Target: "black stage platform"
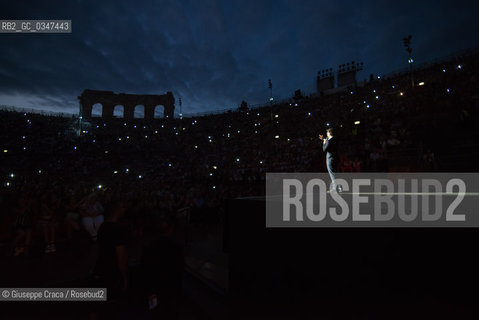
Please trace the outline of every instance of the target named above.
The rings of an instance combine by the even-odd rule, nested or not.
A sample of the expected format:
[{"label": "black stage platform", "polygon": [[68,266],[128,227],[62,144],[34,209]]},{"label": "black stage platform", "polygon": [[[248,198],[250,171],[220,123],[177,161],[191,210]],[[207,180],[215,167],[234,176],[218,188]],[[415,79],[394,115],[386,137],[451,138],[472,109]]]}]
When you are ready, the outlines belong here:
[{"label": "black stage platform", "polygon": [[327,318],[373,318],[377,317],[398,318],[446,317],[465,318],[477,318],[477,303],[479,288],[479,260],[476,256],[479,230],[472,228],[413,228],[265,228],[265,201],[264,196],[229,200],[225,223],[225,247],[229,255],[229,294],[233,307],[236,303],[238,314],[245,314],[256,308],[262,309],[265,315],[299,316],[306,318],[323,315]]}]

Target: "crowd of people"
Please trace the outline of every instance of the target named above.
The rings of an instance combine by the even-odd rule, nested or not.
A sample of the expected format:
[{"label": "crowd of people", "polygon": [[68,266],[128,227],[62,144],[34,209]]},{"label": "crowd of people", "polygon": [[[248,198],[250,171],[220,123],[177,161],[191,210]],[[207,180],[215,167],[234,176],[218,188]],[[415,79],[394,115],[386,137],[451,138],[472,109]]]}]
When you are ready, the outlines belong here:
[{"label": "crowd of people", "polygon": [[[333,126],[340,140],[341,172],[388,171],[422,171],[454,168],[455,158],[442,157],[445,143],[453,141],[454,147],[463,147],[457,156],[468,154],[477,147],[474,142],[478,132],[477,101],[479,55],[471,54],[421,68],[413,72],[374,80],[339,93],[306,97],[266,107],[233,111],[215,115],[169,119],[156,119],[150,123],[137,118],[132,122],[116,119],[106,122],[97,117],[83,123],[81,135],[75,134],[78,129],[78,117],[66,118],[0,110],[1,180],[0,203],[2,207],[0,241],[12,241],[12,255],[28,254],[34,234],[43,241],[45,254],[55,253],[58,235],[69,240],[79,230],[83,230],[96,242],[98,230],[116,199],[122,199],[133,231],[140,235],[147,228],[158,223],[165,215],[173,217],[187,209],[193,218],[220,219],[224,200],[232,197],[263,195],[265,172],[297,172],[326,171],[318,134]],[[455,170],[468,169],[460,165]]]}]

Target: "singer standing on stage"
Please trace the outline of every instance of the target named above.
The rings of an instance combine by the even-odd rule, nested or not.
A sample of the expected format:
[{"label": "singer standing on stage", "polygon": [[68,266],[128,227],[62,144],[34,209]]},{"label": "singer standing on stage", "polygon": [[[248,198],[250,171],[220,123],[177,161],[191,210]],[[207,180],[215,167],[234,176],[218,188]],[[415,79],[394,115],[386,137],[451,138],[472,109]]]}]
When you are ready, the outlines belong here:
[{"label": "singer standing on stage", "polygon": [[341,188],[336,188],[335,178],[335,174],[337,170],[339,160],[338,149],[338,144],[337,140],[333,135],[333,128],[328,128],[326,132],[327,137],[325,138],[320,133],[319,137],[323,142],[323,151],[326,152],[326,163],[327,169],[331,179],[331,184],[330,191],[337,191],[342,192]]}]

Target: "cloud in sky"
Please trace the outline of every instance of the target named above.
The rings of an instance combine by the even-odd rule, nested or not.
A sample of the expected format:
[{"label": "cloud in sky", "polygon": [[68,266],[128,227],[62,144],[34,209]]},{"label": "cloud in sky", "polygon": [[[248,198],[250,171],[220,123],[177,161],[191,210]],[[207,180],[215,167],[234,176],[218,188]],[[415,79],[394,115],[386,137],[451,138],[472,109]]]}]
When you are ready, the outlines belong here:
[{"label": "cloud in sky", "polygon": [[290,97],[297,88],[313,93],[316,71],[352,60],[364,62],[365,69],[359,78],[366,78],[370,74],[384,74],[406,66],[406,55],[401,39],[408,34],[413,34],[412,47],[415,61],[427,61],[458,50],[478,45],[476,31],[479,27],[479,20],[475,17],[479,4],[472,1],[351,1],[238,0],[226,1],[213,0],[155,1],[84,1],[20,1],[0,4],[1,19],[71,19],[73,32],[69,34],[0,34],[0,104],[74,113],[78,111],[77,96],[85,89],[111,90],[115,92],[159,94],[172,90],[176,98],[182,97],[184,113],[200,112],[235,107],[244,99],[251,105],[268,101],[269,92],[267,81],[272,79],[275,98]]}]

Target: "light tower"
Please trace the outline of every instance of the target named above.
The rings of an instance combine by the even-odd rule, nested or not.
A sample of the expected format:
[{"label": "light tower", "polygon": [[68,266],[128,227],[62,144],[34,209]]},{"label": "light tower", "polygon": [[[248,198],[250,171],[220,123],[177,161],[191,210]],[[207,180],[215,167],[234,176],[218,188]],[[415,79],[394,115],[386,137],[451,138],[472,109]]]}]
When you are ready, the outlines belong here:
[{"label": "light tower", "polygon": [[414,61],[412,57],[412,48],[410,47],[412,36],[413,35],[408,35],[407,37],[403,38],[403,44],[406,49],[406,50],[408,53],[408,59],[409,69],[411,81],[411,86],[414,87],[413,72],[413,63]]},{"label": "light tower", "polygon": [[78,135],[82,136],[81,135],[82,133],[83,111],[83,107],[81,101],[79,106],[80,108],[78,123],[78,127],[79,127],[78,131]]},{"label": "light tower", "polygon": [[270,79],[268,80],[268,84],[270,91],[270,103],[272,106],[273,102],[272,87],[272,83]]},{"label": "light tower", "polygon": [[179,116],[181,120],[183,115],[182,112],[182,100],[180,96],[179,98],[179,102],[178,100],[180,109]]}]

